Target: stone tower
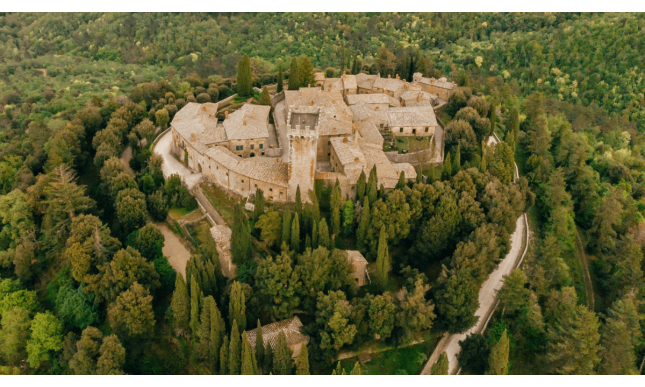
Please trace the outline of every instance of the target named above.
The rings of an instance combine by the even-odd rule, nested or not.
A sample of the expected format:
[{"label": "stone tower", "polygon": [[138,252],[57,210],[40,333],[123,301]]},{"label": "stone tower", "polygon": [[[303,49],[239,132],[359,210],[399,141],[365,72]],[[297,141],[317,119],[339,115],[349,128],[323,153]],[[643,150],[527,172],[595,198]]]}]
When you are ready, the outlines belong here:
[{"label": "stone tower", "polygon": [[[311,202],[308,194],[309,190],[313,191],[315,182],[317,151],[318,131],[318,115],[319,109],[315,112],[310,111],[312,107],[308,107],[307,111],[300,113],[298,108],[294,111],[290,109],[287,115],[287,121],[289,145],[289,158],[287,199],[290,203],[295,201],[298,186],[300,187],[302,202]],[[297,121],[306,125],[296,124]]]}]

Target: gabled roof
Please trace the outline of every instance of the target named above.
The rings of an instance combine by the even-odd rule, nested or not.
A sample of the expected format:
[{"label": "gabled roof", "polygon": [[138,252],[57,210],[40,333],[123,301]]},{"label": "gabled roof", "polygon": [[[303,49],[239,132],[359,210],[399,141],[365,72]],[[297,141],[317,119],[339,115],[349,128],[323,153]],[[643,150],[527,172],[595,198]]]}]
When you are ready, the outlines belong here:
[{"label": "gabled roof", "polygon": [[340,89],[333,89],[329,92],[326,87],[323,91],[317,88],[302,88],[296,91],[285,91],[285,105],[286,109],[301,107],[321,108],[321,112],[317,122],[319,135],[339,135],[352,133],[352,126],[351,122],[353,116],[352,112],[344,101]]},{"label": "gabled roof", "polygon": [[[291,347],[300,343],[309,343],[309,336],[302,334],[300,330],[303,325],[297,316],[292,317],[292,318],[262,326],[262,337],[265,347],[270,344],[273,350],[275,350],[280,332],[284,332],[286,337],[287,346]],[[246,331],[247,338],[252,349],[255,351],[255,348],[257,336],[257,328],[255,329]]]},{"label": "gabled roof", "polygon": [[238,174],[244,176],[260,181],[284,187],[288,187],[288,164],[281,161],[281,158],[264,158],[260,157],[244,158],[240,158],[225,147],[216,146],[206,150],[205,155],[220,164],[225,168]]},{"label": "gabled roof", "polygon": [[346,96],[347,102],[350,106],[360,102],[367,104],[389,104],[391,98],[387,95],[382,93],[373,93],[371,94],[350,94]]},{"label": "gabled roof", "polygon": [[187,141],[196,149],[199,151],[206,149],[206,144],[226,140],[221,140],[223,134],[221,128],[218,129],[218,120],[216,116],[218,105],[217,103],[206,103],[202,104],[190,102],[180,110],[174,116],[171,126]]},{"label": "gabled roof", "polygon": [[374,82],[378,77],[378,75],[370,75],[362,73],[360,73],[356,75],[357,86],[359,87],[359,88],[371,90],[373,87]]},{"label": "gabled roof", "polygon": [[413,106],[409,107],[391,108],[383,113],[387,119],[390,127],[426,126],[437,126],[437,123],[434,111],[431,106]]},{"label": "gabled roof", "polygon": [[372,120],[364,120],[362,121],[356,122],[357,126],[358,126],[360,135],[369,143],[370,143],[382,146],[384,140],[380,132]]},{"label": "gabled roof", "polygon": [[402,170],[404,173],[405,179],[416,179],[417,175],[416,171],[412,165],[408,163],[392,163],[393,167],[399,176]]},{"label": "gabled roof", "polygon": [[360,148],[357,141],[350,140],[343,137],[336,137],[330,139],[331,145],[339,159],[340,163],[344,165],[354,163],[366,163],[365,157]]},{"label": "gabled roof", "polygon": [[373,88],[376,88],[394,92],[400,89],[405,84],[402,80],[394,78],[387,78],[379,77],[374,81]]},{"label": "gabled roof", "polygon": [[269,138],[268,125],[268,118],[271,106],[267,106],[248,104],[244,104],[240,109],[230,114],[223,124],[225,129],[228,140],[238,140],[264,138]]},{"label": "gabled roof", "polygon": [[344,89],[347,90],[352,89],[356,90],[357,88],[357,80],[355,75],[351,75],[345,74],[341,77],[343,83]]},{"label": "gabled roof", "polygon": [[427,101],[436,99],[438,97],[435,95],[424,91],[408,90],[401,94],[399,98],[406,101],[407,103],[407,100],[427,100]]},{"label": "gabled roof", "polygon": [[323,81],[325,80],[325,76],[323,72],[316,72],[315,74],[314,72],[314,77],[315,81]]}]

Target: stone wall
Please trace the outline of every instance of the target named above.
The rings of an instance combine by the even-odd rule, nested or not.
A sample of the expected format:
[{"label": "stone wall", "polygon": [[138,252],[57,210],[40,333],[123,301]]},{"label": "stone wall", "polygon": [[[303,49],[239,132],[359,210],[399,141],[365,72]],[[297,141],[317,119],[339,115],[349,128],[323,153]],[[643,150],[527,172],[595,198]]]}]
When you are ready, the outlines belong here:
[{"label": "stone wall", "polygon": [[396,151],[384,152],[386,156],[391,162],[398,163],[408,163],[414,166],[430,162],[436,165],[441,165],[443,161],[441,157],[440,152],[436,148],[432,148],[426,150],[404,154],[400,154]]},{"label": "stone wall", "polygon": [[274,108],[276,105],[276,104],[284,100],[285,99],[285,95],[284,90],[272,96],[271,97],[271,104]]}]

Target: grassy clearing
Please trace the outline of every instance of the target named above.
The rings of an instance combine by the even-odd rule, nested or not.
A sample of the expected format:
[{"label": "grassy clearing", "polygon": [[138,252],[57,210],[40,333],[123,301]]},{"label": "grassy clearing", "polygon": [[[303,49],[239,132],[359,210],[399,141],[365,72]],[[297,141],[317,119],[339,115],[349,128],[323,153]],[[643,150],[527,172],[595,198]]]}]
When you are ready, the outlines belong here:
[{"label": "grassy clearing", "polygon": [[168,210],[168,212],[172,218],[178,221],[180,219],[184,216],[190,213],[192,211],[185,208],[172,208]]},{"label": "grassy clearing", "polygon": [[[417,336],[417,340],[425,340],[421,343],[397,348],[393,348],[371,354],[371,360],[361,366],[362,375],[419,375],[431,353],[434,349],[439,340],[441,333],[430,330],[422,333]],[[341,366],[348,375],[358,360],[358,356],[345,359],[341,360]]]},{"label": "grassy clearing", "polygon": [[400,153],[409,153],[416,152],[428,149],[432,147],[431,136],[419,137],[410,137],[406,136],[397,138],[396,143],[396,150]]},{"label": "grassy clearing", "polygon": [[201,182],[201,187],[204,194],[216,210],[227,224],[232,224],[234,205],[242,199],[237,196],[233,197],[229,197],[229,195],[215,185],[210,186]]}]

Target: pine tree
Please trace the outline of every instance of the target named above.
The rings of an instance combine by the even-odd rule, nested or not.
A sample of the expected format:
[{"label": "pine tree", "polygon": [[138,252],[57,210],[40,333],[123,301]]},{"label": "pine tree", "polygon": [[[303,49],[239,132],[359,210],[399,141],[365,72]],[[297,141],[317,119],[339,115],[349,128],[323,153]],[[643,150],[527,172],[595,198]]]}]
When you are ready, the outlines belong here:
[{"label": "pine tree", "polygon": [[318,236],[317,238],[318,246],[327,248],[329,250],[331,247],[329,232],[327,224],[325,218],[321,218],[318,229]]},{"label": "pine tree", "polygon": [[191,295],[190,324],[191,331],[194,339],[196,340],[199,326],[199,322],[200,302],[199,304],[201,290],[199,288],[196,277],[192,275],[191,280]]},{"label": "pine tree", "polygon": [[277,87],[277,93],[279,93],[283,91],[283,78],[284,78],[283,74],[282,65],[282,61],[280,61],[278,65]]},{"label": "pine tree", "polygon": [[298,90],[300,87],[300,78],[298,62],[297,58],[294,57],[291,62],[290,72],[288,82],[288,90]]},{"label": "pine tree", "polygon": [[377,182],[378,184],[376,169],[376,165],[374,165],[370,173],[366,190],[366,194],[369,199],[370,204],[374,204],[376,202],[378,193],[378,189]]},{"label": "pine tree", "polygon": [[301,197],[301,193],[299,185],[297,187],[295,199],[295,212],[298,214],[300,218],[302,218],[303,210],[303,205]]},{"label": "pine tree", "polygon": [[508,375],[509,342],[507,335],[507,331],[505,329],[504,331],[498,343],[497,343],[492,347],[489,359],[489,373],[492,375]]},{"label": "pine tree", "polygon": [[180,336],[188,333],[191,302],[189,298],[183,276],[177,274],[175,284],[175,289],[173,293],[171,304],[172,315],[173,317],[172,324],[176,335]]},{"label": "pine tree", "polygon": [[452,169],[451,162],[451,156],[449,152],[448,154],[445,158],[442,173],[441,179],[444,181],[446,180],[450,180],[451,176]]},{"label": "pine tree", "polygon": [[639,322],[643,318],[635,306],[633,296],[629,296],[625,298],[617,300],[608,311],[605,324],[601,330],[601,343],[603,348],[601,352],[601,361],[599,367],[599,373],[607,375],[634,375],[639,373],[636,367],[636,354],[635,349],[641,339],[642,335]]},{"label": "pine tree", "polygon": [[369,198],[366,196],[363,200],[363,205],[360,222],[357,231],[357,247],[362,253],[366,253],[367,249],[365,243],[370,224],[370,215]]},{"label": "pine tree", "polygon": [[219,363],[220,350],[222,346],[223,336],[225,336],[225,330],[224,321],[214,299],[210,298],[211,307],[210,305],[211,316],[210,320],[211,324],[210,337],[210,362],[214,371]]},{"label": "pine tree", "polygon": [[236,204],[234,210],[234,216],[231,239],[231,254],[233,263],[239,266],[252,260],[251,239],[249,222],[241,205]]},{"label": "pine tree", "polygon": [[225,335],[224,338],[222,345],[220,349],[219,357],[220,363],[220,375],[228,375],[228,362],[229,344],[229,340],[228,335]]},{"label": "pine tree", "polygon": [[238,324],[238,328],[243,331],[246,329],[245,299],[244,293],[242,290],[241,283],[237,281],[234,281],[231,290],[229,302],[229,320],[232,326],[234,320],[237,320]]},{"label": "pine tree", "polygon": [[432,365],[431,370],[431,375],[448,375],[449,373],[449,360],[446,351],[442,352],[438,359],[436,363]]},{"label": "pine tree", "polygon": [[308,353],[307,344],[303,343],[301,347],[301,351],[299,355],[296,360],[296,375],[310,375]]},{"label": "pine tree", "polygon": [[453,165],[453,175],[457,174],[460,171],[461,167],[461,156],[460,145],[458,145],[457,148]]},{"label": "pine tree", "polygon": [[259,104],[265,106],[271,106],[271,99],[269,93],[269,92],[266,86],[264,86],[260,97]]},{"label": "pine tree", "polygon": [[228,368],[231,375],[239,375],[241,366],[241,335],[240,337],[237,321],[234,320],[232,326],[230,343],[228,357],[229,355],[229,364]]},{"label": "pine tree", "polygon": [[242,358],[241,375],[257,375],[257,362],[253,351],[247,337],[246,332],[243,332],[242,337]]},{"label": "pine tree", "polygon": [[257,325],[256,334],[255,351],[258,367],[261,368],[264,364],[265,348],[260,320],[258,318]]},{"label": "pine tree", "polygon": [[380,231],[378,243],[378,251],[376,264],[377,266],[377,282],[379,287],[384,291],[387,285],[389,265],[389,255],[387,243],[387,236],[385,230],[385,226],[382,226]]},{"label": "pine tree", "polygon": [[367,184],[366,177],[364,170],[361,170],[361,173],[357,182],[356,187],[356,200],[360,201],[362,202],[365,195],[366,187]]},{"label": "pine tree", "polygon": [[252,76],[250,62],[250,57],[245,53],[243,57],[238,64],[237,75],[237,83],[238,95],[244,97],[248,97],[252,95]]},{"label": "pine tree", "polygon": [[282,242],[287,244],[288,245],[290,243],[291,235],[292,218],[290,210],[287,208],[284,212],[283,216],[282,229]]},{"label": "pine tree", "polygon": [[273,367],[273,351],[270,343],[267,343],[265,349],[265,355],[264,359],[263,368],[264,372],[269,372],[270,374]]},{"label": "pine tree", "polygon": [[401,171],[397,185],[396,184],[395,189],[403,189],[406,185],[405,175],[404,171]]},{"label": "pine tree", "polygon": [[296,252],[300,252],[300,234],[299,217],[297,211],[293,220],[291,231],[291,249]]},{"label": "pine tree", "polygon": [[275,352],[273,360],[273,371],[274,375],[292,375],[292,351],[288,346],[286,341],[286,337],[285,332],[281,331],[278,336]]},{"label": "pine tree", "polygon": [[331,216],[332,230],[331,234],[338,236],[340,233],[341,213],[342,201],[342,197],[340,187],[338,183],[334,188],[332,193],[331,204]]}]

